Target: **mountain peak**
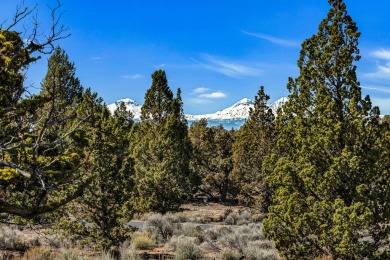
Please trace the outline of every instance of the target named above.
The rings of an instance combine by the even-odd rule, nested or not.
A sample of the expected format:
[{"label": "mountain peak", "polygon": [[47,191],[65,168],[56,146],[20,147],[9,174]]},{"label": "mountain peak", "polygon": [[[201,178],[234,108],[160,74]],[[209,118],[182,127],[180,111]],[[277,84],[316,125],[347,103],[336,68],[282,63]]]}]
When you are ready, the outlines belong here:
[{"label": "mountain peak", "polygon": [[126,104],[124,105],[132,105],[139,106],[139,103],[138,103],[134,100],[130,98],[123,98],[125,99],[120,99],[114,102],[115,104],[119,106],[119,104],[122,102]]},{"label": "mountain peak", "polygon": [[234,104],[233,106],[242,105],[252,105],[253,103],[251,99],[247,98],[244,98]]},{"label": "mountain peak", "polygon": [[115,113],[113,112],[119,107],[120,103],[124,103],[126,107],[126,110],[130,111],[133,113],[134,119],[139,119],[141,114],[141,107],[142,107],[139,103],[134,100],[130,98],[123,98],[125,99],[120,99],[108,105],[107,106],[111,113]]},{"label": "mountain peak", "polygon": [[[192,115],[186,114],[186,119],[192,121],[196,121],[204,118],[208,120],[216,120],[220,121],[229,120],[244,120],[248,118],[250,108],[253,108],[253,101],[248,98],[243,98],[231,106],[222,110],[210,114]],[[134,116],[134,119],[140,119],[141,111],[141,105],[134,100],[129,98],[125,98],[116,101],[106,107],[113,113],[122,101],[125,105],[127,110],[132,112]],[[268,106],[276,113],[277,109],[283,105],[288,101],[288,97],[282,97]]]}]

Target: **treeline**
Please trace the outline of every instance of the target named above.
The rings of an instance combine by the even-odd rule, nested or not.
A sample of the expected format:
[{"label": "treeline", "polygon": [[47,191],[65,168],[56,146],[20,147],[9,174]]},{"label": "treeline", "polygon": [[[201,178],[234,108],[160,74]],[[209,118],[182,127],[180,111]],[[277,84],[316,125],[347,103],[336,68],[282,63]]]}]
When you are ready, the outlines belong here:
[{"label": "treeline", "polygon": [[[201,196],[222,201],[235,200],[240,204],[256,208],[265,213],[264,230],[267,237],[274,240],[281,255],[288,259],[312,259],[324,256],[337,259],[384,259],[389,257],[390,177],[390,135],[388,118],[380,120],[378,107],[372,107],[369,96],[362,98],[354,63],[360,59],[358,47],[359,32],[341,0],[330,0],[331,7],[327,16],[320,24],[318,33],[303,42],[298,63],[300,74],[297,78],[288,80],[289,100],[275,115],[266,104],[270,98],[265,92],[264,87],[260,87],[248,119],[238,131],[227,130],[222,127],[208,127],[206,119],[195,122],[188,128],[184,115],[180,88],[174,96],[169,87],[165,72],[160,70],[153,73],[151,86],[146,92],[140,122],[134,122],[131,114],[122,103],[112,115],[97,93],[83,87],[76,75],[75,66],[61,47],[54,48],[48,63],[48,70],[38,94],[28,95],[24,82],[25,69],[38,58],[33,56],[48,46],[34,41],[27,42],[11,27],[0,30],[0,214],[2,222],[30,222],[51,225],[68,236],[104,249],[115,248],[128,238],[132,230],[127,224],[135,213],[154,211],[164,213],[178,210],[181,204],[195,196]],[[51,46],[55,38],[46,38]]]}]

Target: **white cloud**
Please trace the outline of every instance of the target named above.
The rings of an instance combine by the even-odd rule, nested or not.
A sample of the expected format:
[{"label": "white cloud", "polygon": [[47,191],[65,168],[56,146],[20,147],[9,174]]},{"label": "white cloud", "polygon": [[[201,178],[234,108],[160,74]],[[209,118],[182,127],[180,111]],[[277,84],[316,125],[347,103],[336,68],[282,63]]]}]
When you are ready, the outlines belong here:
[{"label": "white cloud", "polygon": [[230,77],[251,76],[257,76],[262,74],[262,70],[256,68],[243,65],[230,61],[219,59],[214,57],[210,55],[205,54],[201,57],[208,63],[202,65],[206,68],[220,73]]},{"label": "white cloud", "polygon": [[101,60],[102,58],[98,56],[93,56],[95,57],[91,57],[91,60]]},{"label": "white cloud", "polygon": [[374,72],[367,73],[362,76],[373,79],[390,79],[390,50],[384,49],[382,47],[382,49],[371,52],[371,56],[378,59],[376,67],[376,71]]},{"label": "white cloud", "polygon": [[128,79],[138,79],[143,77],[143,76],[139,74],[136,74],[132,75],[124,75],[123,78]]},{"label": "white cloud", "polygon": [[379,50],[372,52],[372,56],[383,60],[387,60],[390,61],[390,50],[382,49],[380,50]]},{"label": "white cloud", "polygon": [[278,45],[293,47],[300,47],[300,42],[289,40],[278,38],[268,35],[260,33],[253,33],[245,31],[242,31],[242,33],[262,39]]},{"label": "white cloud", "polygon": [[390,87],[374,86],[360,86],[364,89],[371,90],[378,92],[380,92],[390,94]]},{"label": "white cloud", "polygon": [[225,98],[226,96],[226,94],[220,91],[216,91],[218,92],[207,93],[199,95],[200,98],[214,99]]},{"label": "white cloud", "polygon": [[195,89],[192,91],[192,93],[197,94],[206,92],[210,90],[211,89],[203,87],[199,87]]},{"label": "white cloud", "polygon": [[390,62],[388,62],[384,65],[377,65],[377,70],[374,72],[364,74],[365,77],[370,78],[386,79],[390,79]]}]

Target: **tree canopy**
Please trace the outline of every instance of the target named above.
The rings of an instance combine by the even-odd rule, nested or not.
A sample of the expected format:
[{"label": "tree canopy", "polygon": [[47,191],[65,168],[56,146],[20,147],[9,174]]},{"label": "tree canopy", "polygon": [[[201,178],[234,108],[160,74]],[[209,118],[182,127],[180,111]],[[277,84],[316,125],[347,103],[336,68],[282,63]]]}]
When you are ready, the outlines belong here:
[{"label": "tree canopy", "polygon": [[326,18],[320,23],[318,33],[303,42],[298,65],[301,74],[295,79],[290,78],[287,87],[290,92],[289,100],[278,114],[276,121],[276,130],[278,137],[277,152],[267,158],[267,167],[270,173],[267,179],[273,190],[273,195],[268,217],[264,222],[264,229],[268,237],[272,238],[283,256],[287,258],[311,259],[324,256],[341,259],[355,259],[383,257],[384,244],[388,244],[388,224],[389,211],[385,201],[389,199],[389,186],[384,180],[389,178],[389,170],[388,149],[382,149],[389,142],[384,138],[379,116],[379,108],[371,106],[370,97],[361,98],[361,90],[356,75],[356,67],[354,63],[360,59],[358,45],[359,32],[356,24],[348,14],[344,3],[340,0],[329,0],[331,7]]}]

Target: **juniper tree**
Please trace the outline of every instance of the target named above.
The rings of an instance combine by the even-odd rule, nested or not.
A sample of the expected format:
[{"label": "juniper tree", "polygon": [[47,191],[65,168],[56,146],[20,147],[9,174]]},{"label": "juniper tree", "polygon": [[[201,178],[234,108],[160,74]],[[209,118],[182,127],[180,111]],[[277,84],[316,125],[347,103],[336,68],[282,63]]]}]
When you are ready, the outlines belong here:
[{"label": "juniper tree", "polygon": [[288,259],[311,259],[326,256],[337,259],[363,259],[384,258],[388,247],[389,224],[389,183],[389,140],[385,136],[379,121],[379,109],[372,105],[369,97],[362,98],[359,83],[357,79],[355,62],[359,60],[358,39],[360,34],[355,23],[346,11],[346,5],[340,0],[329,0],[331,7],[326,18],[320,23],[318,33],[303,42],[298,65],[301,74],[295,79],[290,78],[287,87],[290,92],[289,100],[278,114],[276,121],[276,131],[278,135],[277,152],[267,158],[266,165],[271,174],[267,179],[273,190],[273,203],[269,210],[268,218],[264,222],[264,229],[267,236],[274,240],[281,255]]},{"label": "juniper tree", "polygon": [[234,138],[234,133],[225,129],[220,125],[216,127],[207,127],[207,119],[202,119],[198,122],[192,123],[189,131],[189,135],[193,148],[193,155],[191,161],[191,169],[198,177],[201,183],[197,190],[210,198],[226,201],[229,195],[235,196],[235,191],[231,175],[233,166],[232,157],[232,146]]},{"label": "juniper tree", "polygon": [[134,177],[133,206],[140,211],[152,211],[164,213],[173,210],[177,210],[190,191],[190,180],[189,163],[191,152],[191,144],[188,138],[188,129],[186,120],[184,118],[182,107],[182,102],[179,89],[176,98],[173,97],[173,93],[169,88],[167,79],[164,71],[159,70],[153,73],[152,78],[152,84],[145,94],[145,101],[141,111],[141,118],[142,122],[134,128],[133,135],[132,155],[134,159],[135,172]]},{"label": "juniper tree", "polygon": [[[121,243],[130,238],[131,227],[126,224],[131,220],[134,212],[130,204],[130,197],[133,186],[132,182],[133,164],[130,154],[129,146],[130,142],[130,133],[133,123],[133,117],[131,113],[127,111],[125,106],[122,102],[112,116],[106,107],[101,107],[93,127],[89,133],[89,147],[93,164],[93,171],[90,185],[85,188],[82,196],[73,203],[67,209],[69,212],[57,225],[67,237],[71,237],[86,242],[93,242],[96,248],[106,250],[113,249],[117,249]],[[68,218],[69,213],[72,215],[72,220]]]},{"label": "juniper tree", "polygon": [[[19,89],[24,90],[24,86],[19,86],[13,92],[17,94],[14,100],[7,98],[8,102],[1,107],[6,112],[1,114],[0,124],[3,135],[1,136],[2,156],[0,162],[1,183],[0,212],[27,218],[32,218],[44,213],[51,212],[79,196],[89,181],[88,174],[90,170],[89,157],[86,150],[87,141],[83,127],[92,119],[96,105],[100,102],[96,95],[87,90],[83,92],[81,86],[76,84],[78,102],[66,102],[62,93],[69,93],[74,85],[64,85],[60,78],[68,76],[62,73],[52,73],[52,69],[56,70],[69,63],[66,59],[52,64],[49,59],[50,79],[43,82],[41,91],[38,95],[34,95],[23,98],[18,93]],[[11,72],[16,75],[20,75],[22,67]],[[23,58],[28,60],[29,52],[25,49],[23,53],[27,56]],[[9,73],[7,67],[2,73]],[[22,79],[18,84],[24,83]],[[70,77],[75,78],[74,73]],[[6,80],[4,84],[10,83]],[[76,78],[74,82],[79,82]],[[56,56],[55,52],[52,57]]]},{"label": "juniper tree", "polygon": [[233,166],[232,177],[238,189],[238,198],[240,203],[245,205],[252,206],[259,208],[263,211],[267,211],[268,206],[270,202],[270,191],[265,181],[265,177],[262,165],[264,157],[274,151],[274,147],[276,143],[274,131],[274,115],[272,109],[268,107],[267,103],[270,97],[264,93],[264,87],[261,85],[254,102],[254,108],[249,110],[249,117],[242,127],[237,131],[235,140],[233,146]]}]

